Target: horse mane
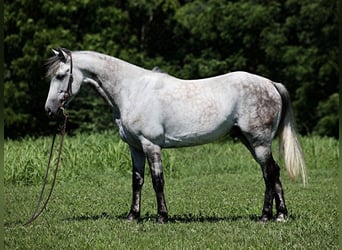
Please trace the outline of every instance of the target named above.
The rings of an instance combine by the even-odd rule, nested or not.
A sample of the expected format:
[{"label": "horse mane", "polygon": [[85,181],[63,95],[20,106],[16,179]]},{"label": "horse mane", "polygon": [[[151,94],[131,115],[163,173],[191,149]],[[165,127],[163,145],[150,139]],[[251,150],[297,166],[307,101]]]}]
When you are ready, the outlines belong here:
[{"label": "horse mane", "polygon": [[50,78],[51,77],[55,74],[59,66],[60,61],[61,63],[61,59],[60,57],[55,55],[47,59],[45,65],[47,67],[47,71],[46,76]]},{"label": "horse mane", "polygon": [[163,70],[158,67],[159,66],[154,66],[152,70],[154,72],[163,73],[164,74],[168,74]]}]

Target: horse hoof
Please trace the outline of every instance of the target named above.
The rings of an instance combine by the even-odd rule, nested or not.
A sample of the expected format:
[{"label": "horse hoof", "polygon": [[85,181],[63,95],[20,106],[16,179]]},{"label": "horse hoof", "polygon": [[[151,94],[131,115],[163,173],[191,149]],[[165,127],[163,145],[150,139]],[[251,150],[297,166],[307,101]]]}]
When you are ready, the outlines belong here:
[{"label": "horse hoof", "polygon": [[157,223],[159,224],[163,224],[168,222],[168,216],[166,215],[162,215],[158,214]]},{"label": "horse hoof", "polygon": [[259,218],[258,223],[263,224],[267,222],[268,220],[269,222],[269,217],[267,215],[263,215]]},{"label": "horse hoof", "polygon": [[281,214],[277,215],[277,216],[275,220],[277,222],[286,222],[285,215],[284,214]]},{"label": "horse hoof", "polygon": [[127,217],[127,221],[130,222],[138,220],[140,217],[140,215],[135,213],[130,212],[128,216]]}]

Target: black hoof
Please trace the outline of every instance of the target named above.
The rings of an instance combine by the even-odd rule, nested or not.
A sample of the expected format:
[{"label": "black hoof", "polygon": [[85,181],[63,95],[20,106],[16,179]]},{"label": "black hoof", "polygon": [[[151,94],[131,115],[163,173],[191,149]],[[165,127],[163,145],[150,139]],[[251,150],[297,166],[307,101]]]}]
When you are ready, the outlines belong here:
[{"label": "black hoof", "polygon": [[258,222],[262,224],[263,224],[270,220],[270,217],[268,215],[264,214],[259,218]]},{"label": "black hoof", "polygon": [[127,221],[129,221],[129,222],[138,220],[140,217],[140,213],[130,212],[127,217]]},{"label": "black hoof", "polygon": [[160,224],[163,224],[168,222],[168,215],[166,214],[158,214],[157,222]]},{"label": "black hoof", "polygon": [[279,213],[276,218],[275,221],[278,222],[285,222],[286,221],[286,217],[285,214],[281,213]]}]

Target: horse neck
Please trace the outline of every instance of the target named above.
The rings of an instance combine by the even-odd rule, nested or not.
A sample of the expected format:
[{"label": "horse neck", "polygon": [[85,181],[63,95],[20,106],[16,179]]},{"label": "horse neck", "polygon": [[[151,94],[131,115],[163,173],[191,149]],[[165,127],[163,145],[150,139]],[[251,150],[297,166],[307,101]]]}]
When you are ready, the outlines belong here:
[{"label": "horse neck", "polygon": [[129,63],[114,57],[94,52],[81,51],[79,52],[73,52],[73,58],[75,67],[78,67],[81,71],[89,73],[95,75],[100,79],[113,85],[114,84],[120,85],[124,79],[136,77],[147,71],[142,68]]},{"label": "horse neck", "polygon": [[104,93],[99,93],[103,96],[105,94],[114,104],[119,110],[122,105],[124,92],[132,88],[133,87],[132,83],[137,82],[133,80],[147,72],[145,69],[139,67],[116,58],[94,52],[75,52],[74,56],[73,54],[75,68],[78,67],[83,74],[91,78],[99,84],[96,88],[99,92],[101,91]]}]

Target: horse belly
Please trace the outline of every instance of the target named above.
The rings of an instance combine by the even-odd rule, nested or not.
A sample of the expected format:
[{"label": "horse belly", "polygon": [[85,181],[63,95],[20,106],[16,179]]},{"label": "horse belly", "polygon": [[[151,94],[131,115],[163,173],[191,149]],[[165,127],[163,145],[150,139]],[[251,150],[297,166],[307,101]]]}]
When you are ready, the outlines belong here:
[{"label": "horse belly", "polygon": [[171,148],[184,147],[200,145],[212,142],[228,134],[229,130],[225,129],[221,131],[217,131],[214,133],[197,133],[182,135],[177,135],[165,134],[164,144],[161,146],[164,148]]},{"label": "horse belly", "polygon": [[[200,116],[192,118],[188,116],[184,113],[183,119],[173,119],[168,121],[164,123],[164,143],[163,147],[179,147],[199,145],[209,143],[214,141],[228,134],[233,124],[233,119],[230,115],[226,116],[218,117],[211,115],[205,116]],[[173,116],[180,117],[179,115],[175,115]]]}]

